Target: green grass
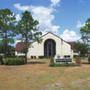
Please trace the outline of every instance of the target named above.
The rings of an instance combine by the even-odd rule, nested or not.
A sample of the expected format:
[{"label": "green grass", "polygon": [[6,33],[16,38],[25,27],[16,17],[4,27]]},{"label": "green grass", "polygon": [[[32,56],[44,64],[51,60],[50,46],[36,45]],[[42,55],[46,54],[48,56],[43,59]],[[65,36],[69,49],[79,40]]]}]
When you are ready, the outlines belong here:
[{"label": "green grass", "polygon": [[[46,59],[42,60],[39,60],[35,61],[34,59],[32,62],[34,63],[30,64],[18,66],[7,66],[1,65],[0,68],[0,90],[90,90],[90,65],[88,64],[83,64],[80,66],[73,66],[65,67],[67,66],[60,67],[56,68],[58,67],[50,67],[49,64],[49,60],[45,60]],[[40,63],[43,62],[45,63]],[[31,63],[31,61],[29,62]]]}]

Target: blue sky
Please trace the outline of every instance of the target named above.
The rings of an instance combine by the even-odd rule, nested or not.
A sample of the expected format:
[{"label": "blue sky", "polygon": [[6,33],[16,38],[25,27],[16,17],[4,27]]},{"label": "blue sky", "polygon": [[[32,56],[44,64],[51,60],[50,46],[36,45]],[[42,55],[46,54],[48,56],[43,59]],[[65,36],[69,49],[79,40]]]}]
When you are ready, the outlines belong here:
[{"label": "blue sky", "polygon": [[45,33],[49,31],[50,31],[58,35],[64,39],[64,40],[69,41],[74,41],[80,39],[80,27],[84,25],[85,21],[89,18],[90,18],[90,0],[0,0],[0,9],[4,8],[8,8],[12,10],[12,11],[17,14],[16,15],[17,20],[20,20],[20,15],[23,11],[27,10],[31,12],[34,18],[38,20],[40,24],[39,25],[41,32],[42,30],[44,34]]}]

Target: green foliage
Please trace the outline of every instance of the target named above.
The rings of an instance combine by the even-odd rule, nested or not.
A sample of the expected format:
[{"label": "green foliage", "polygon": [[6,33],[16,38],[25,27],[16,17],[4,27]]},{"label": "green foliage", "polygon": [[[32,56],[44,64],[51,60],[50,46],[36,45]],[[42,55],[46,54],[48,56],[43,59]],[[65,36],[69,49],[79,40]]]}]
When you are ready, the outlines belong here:
[{"label": "green foliage", "polygon": [[0,56],[0,64],[3,64],[3,58],[4,57]]},{"label": "green foliage", "polygon": [[90,30],[90,19],[88,19],[83,27],[82,26],[80,30],[81,32],[82,33],[88,33],[86,32]]},{"label": "green foliage", "polygon": [[[15,48],[13,46],[9,45],[7,47],[7,56],[14,56],[15,54]],[[6,51],[3,44],[0,44],[0,53],[2,54]]]},{"label": "green foliage", "polygon": [[4,53],[4,49],[3,44],[0,43],[0,53]]},{"label": "green foliage", "polygon": [[84,43],[78,42],[76,42],[75,45],[75,47],[74,47],[77,52],[80,52],[80,56],[85,56],[85,55],[88,51],[88,45]]},{"label": "green foliage", "polygon": [[25,42],[28,42],[29,40],[36,41],[34,40],[38,41],[39,41],[39,40],[41,33],[40,31],[39,33],[37,26],[39,23],[37,20],[34,20],[30,12],[26,11],[23,13],[22,14],[22,18],[21,19],[17,24],[17,29],[16,27],[17,31],[18,32],[16,33],[21,35],[23,40],[25,40]]},{"label": "green foliage", "polygon": [[14,33],[15,25],[16,21],[14,13],[10,10],[8,9],[0,9],[0,39],[3,44],[5,49],[4,54],[7,55],[7,51],[8,49],[7,48],[8,44],[15,42],[14,41],[13,37],[15,36]]},{"label": "green foliage", "polygon": [[89,47],[90,45],[89,41],[90,37],[90,19],[88,19],[85,24],[85,26],[81,27],[80,32],[81,30],[82,38],[83,42],[84,40],[84,43],[87,43]]},{"label": "green foliage", "polygon": [[88,58],[88,62],[90,65],[90,55]]},{"label": "green foliage", "polygon": [[16,30],[17,28],[16,33],[20,35],[21,35],[21,37],[23,41],[24,43],[25,41],[26,47],[23,51],[24,53],[25,51],[26,61],[27,63],[27,56],[28,48],[30,44],[28,43],[31,41],[36,41],[40,43],[41,42],[41,38],[40,37],[42,33],[38,31],[37,25],[40,23],[36,20],[34,20],[30,12],[26,11],[23,13],[22,14],[21,20],[17,23]]},{"label": "green foliage", "polygon": [[4,59],[4,64],[7,65],[23,65],[25,63],[25,59],[20,57],[9,57]]},{"label": "green foliage", "polygon": [[[82,37],[82,39],[84,42],[85,43],[88,45],[88,50],[87,54],[89,55],[90,49],[90,18],[86,21],[85,26],[82,27],[80,31],[81,31]],[[83,51],[84,51],[84,50],[83,49]]]},{"label": "green foliage", "polygon": [[[37,41],[39,44],[42,40],[40,37],[42,33],[38,31],[38,27],[36,26],[40,23],[36,20],[34,20],[30,12],[26,11],[23,13],[22,14],[21,20],[16,23],[16,20],[15,15],[11,10],[7,9],[0,9],[0,43],[2,43],[4,47],[4,49],[3,47],[0,51],[2,52],[2,50],[6,57],[8,53],[8,46],[10,43],[14,43],[14,41],[13,37],[16,35],[21,35],[21,37],[23,41],[24,43],[25,41],[26,46],[23,51],[23,53],[24,51],[26,56],[27,56],[28,46],[29,48],[29,43],[30,41],[34,42],[32,41]],[[2,48],[2,45],[1,46]]]}]

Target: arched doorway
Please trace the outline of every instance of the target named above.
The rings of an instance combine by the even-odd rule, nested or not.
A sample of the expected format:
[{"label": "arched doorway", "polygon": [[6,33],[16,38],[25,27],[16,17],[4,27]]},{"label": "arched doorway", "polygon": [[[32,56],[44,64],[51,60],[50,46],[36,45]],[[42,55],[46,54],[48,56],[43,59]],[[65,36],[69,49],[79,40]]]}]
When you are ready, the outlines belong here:
[{"label": "arched doorway", "polygon": [[44,44],[44,56],[46,57],[50,57],[50,56],[54,57],[56,53],[56,42],[52,39],[47,39]]}]

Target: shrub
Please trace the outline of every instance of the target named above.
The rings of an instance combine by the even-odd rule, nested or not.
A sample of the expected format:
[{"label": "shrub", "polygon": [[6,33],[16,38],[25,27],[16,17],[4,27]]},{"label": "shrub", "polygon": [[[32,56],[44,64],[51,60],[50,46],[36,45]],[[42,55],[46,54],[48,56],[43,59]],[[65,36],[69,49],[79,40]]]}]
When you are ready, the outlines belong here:
[{"label": "shrub", "polygon": [[0,56],[0,64],[3,64],[3,58],[4,57]]},{"label": "shrub", "polygon": [[90,65],[90,55],[88,58],[88,62]]},{"label": "shrub", "polygon": [[24,58],[16,57],[12,58],[11,56],[11,58],[9,57],[4,59],[4,64],[7,65],[21,65],[25,63],[25,59]]},{"label": "shrub", "polygon": [[79,56],[78,55],[75,59],[76,64],[79,65],[81,64],[81,61]]},{"label": "shrub", "polygon": [[54,66],[54,60],[51,56],[50,62],[50,66]]}]

